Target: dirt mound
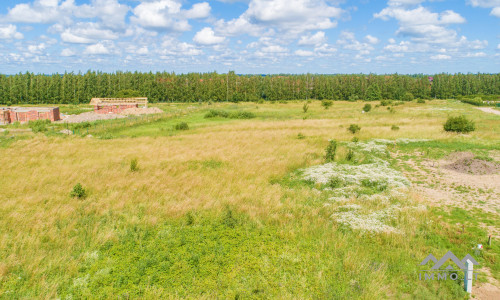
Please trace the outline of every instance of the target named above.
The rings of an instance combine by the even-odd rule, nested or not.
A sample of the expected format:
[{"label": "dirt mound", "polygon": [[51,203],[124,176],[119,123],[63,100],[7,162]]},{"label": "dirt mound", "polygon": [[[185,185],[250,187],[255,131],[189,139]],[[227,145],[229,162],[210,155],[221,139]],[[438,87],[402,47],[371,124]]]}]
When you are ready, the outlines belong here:
[{"label": "dirt mound", "polygon": [[152,108],[129,108],[124,110],[119,114],[124,115],[134,115],[151,114],[155,114],[162,113],[164,112],[160,109],[155,107],[150,107]]},{"label": "dirt mound", "polygon": [[454,171],[462,173],[471,174],[476,174],[481,175],[494,174],[500,171],[500,164],[496,162],[478,158],[471,152],[457,152],[459,153],[454,153],[449,156],[448,159],[453,162],[449,164],[443,166],[443,168]]}]

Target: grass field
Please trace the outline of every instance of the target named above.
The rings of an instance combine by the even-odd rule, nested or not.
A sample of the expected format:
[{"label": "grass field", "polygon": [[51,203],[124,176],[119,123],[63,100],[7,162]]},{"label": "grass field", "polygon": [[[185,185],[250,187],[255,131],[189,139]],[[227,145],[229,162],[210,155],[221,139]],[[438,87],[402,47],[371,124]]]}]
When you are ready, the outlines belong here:
[{"label": "grass field", "polygon": [[[415,188],[420,179],[411,177],[407,186],[393,187],[390,178],[385,182],[361,180],[358,186],[303,177],[325,163],[325,151],[331,138],[337,140],[336,167],[353,172],[376,172],[385,168],[402,176],[413,174],[422,161],[442,159],[454,151],[469,152],[496,162],[500,153],[500,116],[485,113],[457,101],[432,100],[424,104],[412,102],[394,106],[392,112],[385,106],[374,107],[369,113],[362,113],[364,102],[335,102],[330,109],[324,109],[319,101],[310,101],[307,113],[302,110],[306,101],[270,104],[242,103],[192,104],[197,110],[155,120],[91,129],[92,138],[73,135],[18,133],[7,125],[0,139],[0,299],[45,298],[77,299],[94,298],[196,298],[365,299],[384,298],[449,299],[466,298],[462,280],[432,281],[419,280],[419,263],[431,252],[438,258],[450,250],[461,259],[477,244],[484,244],[484,250],[475,257],[494,279],[500,279],[500,248],[497,235],[491,246],[486,245],[488,235],[500,231],[500,206],[494,211],[455,205],[435,205]],[[475,121],[477,130],[467,135],[446,133],[442,126],[448,116],[463,114]],[[231,112],[251,111],[257,117],[249,119],[204,118],[211,108]],[[85,198],[70,197],[70,193],[77,182],[88,192]],[[166,111],[188,108],[186,104],[157,104]],[[353,123],[362,129],[354,135],[346,129]],[[66,107],[65,112],[82,112],[86,107]],[[488,190],[483,194],[497,200],[500,195]],[[181,122],[187,122],[189,130],[174,129]],[[384,139],[398,142],[370,143],[374,139]],[[132,172],[130,163],[137,158],[138,168]],[[488,281],[488,276],[480,274],[478,284]],[[350,149],[354,158],[348,159]]]}]

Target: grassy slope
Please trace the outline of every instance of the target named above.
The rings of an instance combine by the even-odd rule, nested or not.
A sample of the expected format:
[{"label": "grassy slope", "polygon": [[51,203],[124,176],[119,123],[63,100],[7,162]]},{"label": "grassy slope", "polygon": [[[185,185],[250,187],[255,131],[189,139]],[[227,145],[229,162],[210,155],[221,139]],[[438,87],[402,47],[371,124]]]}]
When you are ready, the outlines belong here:
[{"label": "grassy slope", "polygon": [[[332,210],[318,200],[314,191],[304,188],[291,189],[272,182],[298,168],[322,163],[322,158],[328,139],[349,140],[353,137],[346,129],[352,122],[362,126],[358,138],[419,138],[438,139],[444,146],[442,151],[450,151],[466,143],[476,147],[498,148],[500,137],[500,117],[483,113],[458,102],[433,101],[426,104],[411,103],[396,107],[394,115],[382,106],[367,114],[360,113],[364,103],[335,102],[332,108],[324,110],[318,102],[311,103],[308,114],[302,113],[302,103],[217,105],[229,110],[241,109],[255,112],[260,117],[251,120],[203,119],[201,112],[176,119],[113,130],[112,136],[131,136],[107,140],[72,138],[48,138],[38,134],[34,139],[17,141],[0,150],[0,258],[0,297],[52,297],[69,295],[85,297],[147,296],[208,297],[348,298],[399,297],[411,295],[421,298],[456,298],[464,295],[458,283],[431,283],[417,281],[416,265],[431,251],[437,256],[451,250],[460,257],[468,252],[478,230],[475,226],[470,234],[458,234],[452,218],[441,212],[428,212],[402,221],[407,227],[406,235],[364,235],[338,226],[331,217]],[[444,133],[441,127],[447,115],[464,113],[477,122],[478,131],[465,137]],[[70,199],[69,191],[78,182],[88,189],[89,195],[85,200]],[[170,130],[175,123],[186,120],[192,129],[184,133]],[[136,156],[139,160],[139,172],[129,172],[129,161]],[[391,130],[391,125],[399,125],[400,131]],[[305,135],[306,139],[296,139],[299,132]]]}]

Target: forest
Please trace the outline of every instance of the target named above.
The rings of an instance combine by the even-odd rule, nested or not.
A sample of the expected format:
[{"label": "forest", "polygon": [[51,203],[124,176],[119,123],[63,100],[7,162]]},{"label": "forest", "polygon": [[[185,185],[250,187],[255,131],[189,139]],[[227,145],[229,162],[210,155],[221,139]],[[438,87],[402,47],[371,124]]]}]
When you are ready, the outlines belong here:
[{"label": "forest", "polygon": [[396,74],[388,75],[361,74],[349,75],[321,75],[315,74],[285,75],[238,75],[234,71],[226,74],[210,73],[197,73],[179,74],[164,72],[153,73],[127,72],[108,73],[93,71],[82,73],[46,74],[22,73],[14,75],[0,75],[0,104],[4,105],[53,103],[58,104],[71,104],[88,103],[92,97],[118,97],[123,90],[129,91],[128,96],[139,96],[148,97],[150,102],[244,101],[313,99],[346,100],[354,101],[360,99],[369,101],[382,99],[411,100],[415,98],[427,99],[434,98],[441,99],[471,97],[479,95],[489,99],[500,94],[500,74],[472,74],[400,75]]}]

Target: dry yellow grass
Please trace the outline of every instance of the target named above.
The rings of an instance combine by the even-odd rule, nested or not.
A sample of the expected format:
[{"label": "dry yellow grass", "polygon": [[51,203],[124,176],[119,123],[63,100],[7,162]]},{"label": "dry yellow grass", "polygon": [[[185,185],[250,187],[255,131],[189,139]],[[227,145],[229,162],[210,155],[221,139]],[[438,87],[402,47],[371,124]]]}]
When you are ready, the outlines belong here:
[{"label": "dry yellow grass", "polygon": [[[271,178],[284,175],[297,168],[321,163],[328,139],[349,140],[354,136],[345,129],[353,122],[361,126],[360,139],[379,138],[414,138],[443,139],[453,137],[442,130],[443,119],[447,115],[431,110],[439,106],[420,106],[430,111],[420,114],[415,106],[396,107],[397,113],[393,114],[383,111],[366,114],[360,114],[361,103],[343,103],[336,103],[328,112],[321,109],[318,103],[312,103],[310,110],[323,115],[321,119],[265,120],[251,120],[204,127],[172,137],[146,137],[105,140],[74,138],[61,139],[38,136],[33,139],[17,142],[5,149],[0,149],[0,249],[10,249],[10,253],[0,261],[0,280],[11,269],[21,266],[30,271],[47,298],[57,297],[57,283],[46,279],[55,271],[65,273],[64,278],[76,273],[81,258],[75,257],[73,249],[90,248],[116,238],[120,228],[137,224],[157,224],[168,218],[179,217],[192,210],[222,210],[227,204],[256,219],[269,218],[279,223],[287,223],[296,216],[291,211],[297,204],[285,187],[269,184]],[[499,140],[500,132],[480,128],[469,140]],[[90,195],[84,200],[69,198],[69,192],[78,181],[84,186]],[[129,172],[129,163],[132,158],[139,158],[139,172]],[[358,263],[349,268],[350,262],[360,258],[354,253],[345,262],[347,270],[355,271]],[[107,223],[93,222],[85,223],[85,215],[97,220],[107,214]],[[302,103],[286,104],[283,109],[300,111]],[[312,191],[294,191],[294,197],[306,198]],[[304,222],[308,223],[318,211],[307,211]],[[274,107],[264,104],[257,113]],[[393,123],[401,127],[399,131],[390,130]],[[296,139],[299,132],[307,139]],[[373,290],[380,295],[384,290]],[[376,278],[385,276],[381,272]]]}]

